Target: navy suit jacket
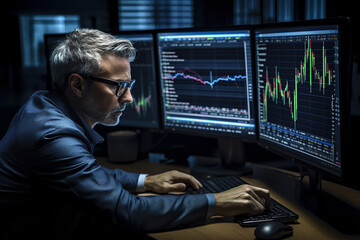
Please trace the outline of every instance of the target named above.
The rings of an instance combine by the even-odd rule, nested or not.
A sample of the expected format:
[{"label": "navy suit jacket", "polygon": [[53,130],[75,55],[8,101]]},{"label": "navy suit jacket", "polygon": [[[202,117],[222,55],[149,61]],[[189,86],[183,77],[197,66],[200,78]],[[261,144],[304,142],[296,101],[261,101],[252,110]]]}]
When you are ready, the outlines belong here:
[{"label": "navy suit jacket", "polygon": [[208,200],[206,195],[180,195],[138,196],[134,194],[137,184],[139,174],[127,172],[118,169],[111,170],[97,164],[96,160],[93,155],[94,146],[104,140],[67,104],[63,95],[54,92],[38,91],[24,104],[14,117],[7,132],[0,143],[0,229],[0,235],[16,236],[19,232],[29,237],[56,233],[64,238],[72,235],[77,228],[77,223],[84,212],[89,215],[95,215],[121,229],[126,229],[133,232],[154,232],[173,229],[194,224],[202,224],[206,222],[208,207]]}]

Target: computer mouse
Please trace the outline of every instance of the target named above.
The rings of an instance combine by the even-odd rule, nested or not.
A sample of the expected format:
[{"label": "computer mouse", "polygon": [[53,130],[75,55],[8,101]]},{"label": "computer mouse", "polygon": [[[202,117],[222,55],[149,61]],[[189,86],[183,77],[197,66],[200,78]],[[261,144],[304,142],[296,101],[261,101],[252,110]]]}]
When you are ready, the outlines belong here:
[{"label": "computer mouse", "polygon": [[266,222],[261,224],[257,226],[254,232],[256,239],[279,239],[284,238],[293,234],[293,229],[292,227],[282,223],[278,221],[269,221],[271,222]]}]

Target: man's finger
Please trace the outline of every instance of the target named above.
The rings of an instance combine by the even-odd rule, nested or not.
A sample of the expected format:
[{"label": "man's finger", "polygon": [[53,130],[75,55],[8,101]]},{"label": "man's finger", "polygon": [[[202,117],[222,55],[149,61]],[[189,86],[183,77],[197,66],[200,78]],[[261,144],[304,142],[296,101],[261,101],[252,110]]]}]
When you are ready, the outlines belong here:
[{"label": "man's finger", "polygon": [[176,182],[181,182],[186,183],[190,185],[195,189],[198,189],[202,187],[202,185],[197,179],[192,176],[188,174],[179,172],[179,173],[176,177]]},{"label": "man's finger", "polygon": [[170,184],[168,187],[168,192],[184,192],[186,189],[186,184],[184,183],[172,183],[174,184]]},{"label": "man's finger", "polygon": [[195,178],[191,176],[190,183],[191,184],[193,188],[197,189],[201,189],[199,188],[203,187],[201,183]]},{"label": "man's finger", "polygon": [[270,196],[270,192],[266,189],[261,188],[257,187],[252,187],[254,188],[254,192],[261,198],[265,200],[265,202],[266,206],[270,206],[271,199]]},{"label": "man's finger", "polygon": [[257,192],[253,191],[253,189],[251,189],[247,192],[254,198],[255,201],[256,199],[256,202],[260,203],[264,208],[266,204],[266,200],[259,195],[258,196]]}]

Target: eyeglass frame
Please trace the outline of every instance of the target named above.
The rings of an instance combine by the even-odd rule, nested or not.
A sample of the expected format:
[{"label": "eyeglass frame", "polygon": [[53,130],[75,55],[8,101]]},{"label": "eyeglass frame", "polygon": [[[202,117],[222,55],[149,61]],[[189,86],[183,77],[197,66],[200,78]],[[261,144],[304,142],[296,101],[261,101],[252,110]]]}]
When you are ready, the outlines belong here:
[{"label": "eyeglass frame", "polygon": [[[125,94],[127,89],[131,90],[136,80],[135,79],[133,80],[128,81],[124,80],[120,80],[116,81],[100,77],[94,76],[86,76],[85,79],[87,79],[91,80],[108,84],[112,85],[117,86],[115,93],[116,96],[120,98],[121,97]],[[119,91],[121,90],[124,89],[124,90],[119,96]]]}]

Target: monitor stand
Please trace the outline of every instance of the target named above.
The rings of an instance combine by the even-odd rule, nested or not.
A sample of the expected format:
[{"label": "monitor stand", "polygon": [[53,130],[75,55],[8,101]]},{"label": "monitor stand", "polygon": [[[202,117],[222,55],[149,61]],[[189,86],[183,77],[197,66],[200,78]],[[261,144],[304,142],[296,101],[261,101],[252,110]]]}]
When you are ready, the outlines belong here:
[{"label": "monitor stand", "polygon": [[191,170],[191,175],[202,176],[223,176],[230,175],[241,176],[252,173],[252,169],[246,165],[245,161],[245,157],[244,144],[242,140],[236,138],[218,137],[218,143],[219,157],[192,156],[189,156],[188,161],[189,166]]}]

